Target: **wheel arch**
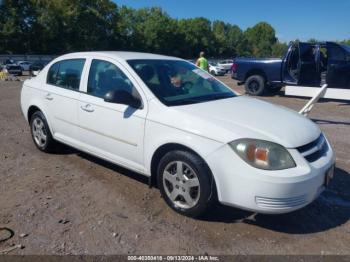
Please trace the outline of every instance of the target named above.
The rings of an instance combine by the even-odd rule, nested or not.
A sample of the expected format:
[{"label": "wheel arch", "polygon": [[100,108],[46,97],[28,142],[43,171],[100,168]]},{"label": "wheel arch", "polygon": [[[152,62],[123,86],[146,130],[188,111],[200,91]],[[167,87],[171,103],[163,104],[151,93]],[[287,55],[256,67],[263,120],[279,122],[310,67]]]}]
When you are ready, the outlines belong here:
[{"label": "wheel arch", "polygon": [[30,120],[33,114],[38,111],[42,112],[42,113],[45,117],[50,130],[51,134],[53,134],[53,131],[52,126],[50,122],[50,120],[45,112],[45,110],[43,110],[44,106],[42,106],[35,104],[31,104],[28,108],[26,115],[28,122],[30,125]]},{"label": "wheel arch", "polygon": [[36,111],[40,111],[44,114],[42,110],[37,106],[36,105],[32,105],[28,108],[27,113],[27,118],[29,123],[30,121],[32,116]]},{"label": "wheel arch", "polygon": [[150,167],[150,171],[151,175],[150,180],[150,185],[153,186],[157,186],[157,170],[158,164],[162,157],[169,152],[177,150],[181,150],[189,152],[194,154],[200,158],[201,159],[202,159],[211,175],[212,179],[212,189],[214,189],[214,192],[217,196],[217,188],[214,175],[210,168],[208,164],[202,156],[194,150],[186,146],[179,143],[167,143],[158,147],[155,151],[152,156]]},{"label": "wheel arch", "polygon": [[255,75],[259,75],[263,77],[266,83],[268,80],[267,76],[264,70],[256,68],[253,69],[249,70],[246,74],[244,80],[245,81],[251,76]]}]

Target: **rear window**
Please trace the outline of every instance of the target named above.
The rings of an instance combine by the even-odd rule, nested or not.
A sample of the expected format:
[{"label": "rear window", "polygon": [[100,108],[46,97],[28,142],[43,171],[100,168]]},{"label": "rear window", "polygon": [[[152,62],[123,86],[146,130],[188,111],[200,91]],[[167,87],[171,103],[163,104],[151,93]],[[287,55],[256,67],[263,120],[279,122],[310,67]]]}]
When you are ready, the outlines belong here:
[{"label": "rear window", "polygon": [[20,66],[8,66],[8,69],[11,70],[20,70],[21,69]]},{"label": "rear window", "polygon": [[54,85],[65,88],[75,90],[79,90],[81,75],[85,63],[85,59],[72,59],[60,61],[56,63],[51,66],[48,72],[47,81],[48,84]]}]

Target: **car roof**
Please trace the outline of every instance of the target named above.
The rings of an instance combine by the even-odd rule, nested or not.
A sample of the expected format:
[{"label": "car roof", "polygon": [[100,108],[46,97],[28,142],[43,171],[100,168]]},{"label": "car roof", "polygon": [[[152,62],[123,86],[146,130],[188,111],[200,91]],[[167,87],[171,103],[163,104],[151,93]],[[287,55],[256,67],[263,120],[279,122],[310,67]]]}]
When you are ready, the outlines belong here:
[{"label": "car roof", "polygon": [[93,57],[94,55],[99,56],[104,56],[112,58],[116,58],[124,60],[146,59],[153,59],[174,60],[182,60],[182,59],[175,57],[168,56],[156,54],[137,52],[117,51],[95,51],[93,52],[80,52],[70,53],[62,56],[59,58],[67,58],[71,57],[88,56]]}]

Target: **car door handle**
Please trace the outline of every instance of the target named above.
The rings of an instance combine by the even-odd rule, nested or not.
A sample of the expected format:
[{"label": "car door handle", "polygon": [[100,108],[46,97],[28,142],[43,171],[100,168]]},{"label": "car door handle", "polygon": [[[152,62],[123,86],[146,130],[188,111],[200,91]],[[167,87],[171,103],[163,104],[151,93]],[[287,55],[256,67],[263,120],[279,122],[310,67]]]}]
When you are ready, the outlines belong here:
[{"label": "car door handle", "polygon": [[46,93],[45,99],[49,100],[49,101],[53,100],[53,98],[51,94],[49,92],[47,95]]},{"label": "car door handle", "polygon": [[87,112],[94,112],[94,110],[90,104],[86,104],[85,106],[81,106],[81,109]]}]

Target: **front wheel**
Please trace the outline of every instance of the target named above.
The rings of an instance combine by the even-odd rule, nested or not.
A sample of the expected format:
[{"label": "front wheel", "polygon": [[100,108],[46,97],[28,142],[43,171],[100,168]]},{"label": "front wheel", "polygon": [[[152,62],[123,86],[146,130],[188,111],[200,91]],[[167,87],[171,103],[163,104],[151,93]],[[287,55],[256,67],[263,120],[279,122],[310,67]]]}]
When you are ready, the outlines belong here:
[{"label": "front wheel", "polygon": [[158,183],[162,196],[168,205],[177,212],[184,215],[192,217],[197,217],[205,213],[213,202],[214,196],[212,192],[213,179],[210,171],[205,162],[198,156],[189,152],[183,151],[173,151],[166,154],[160,161],[158,168]]},{"label": "front wheel", "polygon": [[248,77],[246,81],[245,82],[245,90],[247,94],[256,96],[260,96],[264,94],[265,90],[265,80],[262,76],[258,75],[251,75],[253,76]]}]

